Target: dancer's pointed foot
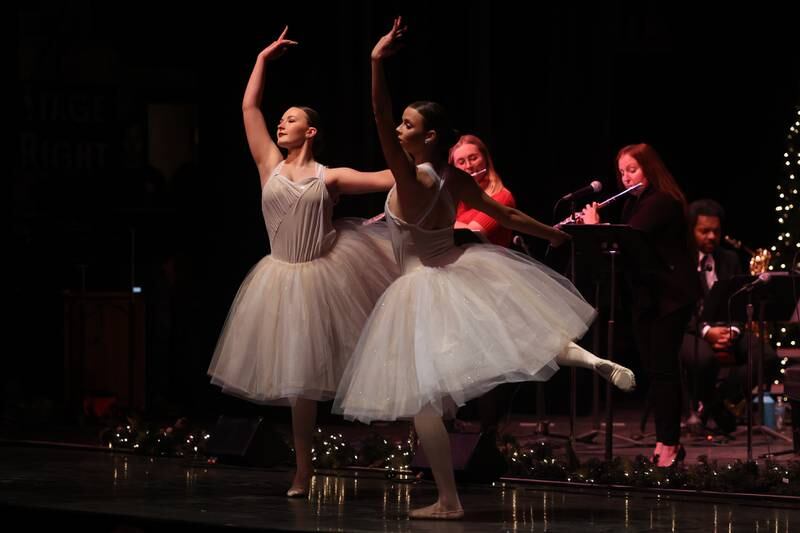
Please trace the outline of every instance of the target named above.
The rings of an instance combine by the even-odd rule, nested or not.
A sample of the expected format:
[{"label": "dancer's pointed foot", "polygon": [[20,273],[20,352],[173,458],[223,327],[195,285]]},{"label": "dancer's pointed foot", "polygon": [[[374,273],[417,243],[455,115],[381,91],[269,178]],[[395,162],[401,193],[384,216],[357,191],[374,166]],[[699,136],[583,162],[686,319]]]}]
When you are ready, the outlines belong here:
[{"label": "dancer's pointed foot", "polygon": [[302,498],[308,495],[311,478],[313,476],[301,476],[296,474],[291,486],[285,495],[290,498]]},{"label": "dancer's pointed foot", "polygon": [[621,390],[627,392],[634,390],[636,386],[636,382],[634,374],[630,369],[608,360],[602,360],[594,366],[597,373]]},{"label": "dancer's pointed foot", "polygon": [[286,496],[290,498],[305,498],[308,494],[308,490],[303,488],[291,488],[287,491]]},{"label": "dancer's pointed foot", "polygon": [[437,502],[432,505],[425,507],[412,510],[409,513],[409,518],[413,519],[428,520],[457,520],[463,518],[464,512],[460,505],[457,507],[450,509],[445,507],[438,502]]}]

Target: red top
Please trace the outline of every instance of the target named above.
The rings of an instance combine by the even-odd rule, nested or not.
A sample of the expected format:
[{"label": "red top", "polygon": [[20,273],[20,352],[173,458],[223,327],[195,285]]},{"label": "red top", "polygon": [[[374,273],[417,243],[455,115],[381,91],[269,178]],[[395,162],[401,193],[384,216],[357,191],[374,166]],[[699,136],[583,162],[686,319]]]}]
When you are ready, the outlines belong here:
[{"label": "red top", "polygon": [[[486,214],[476,209],[470,209],[462,201],[457,207],[456,221],[464,224],[468,224],[473,221],[484,228],[484,234],[491,243],[506,247],[510,247],[512,240],[512,231],[500,225],[497,221]],[[515,208],[515,200],[510,192],[504,186],[501,190],[494,194],[491,198],[500,204]]]}]

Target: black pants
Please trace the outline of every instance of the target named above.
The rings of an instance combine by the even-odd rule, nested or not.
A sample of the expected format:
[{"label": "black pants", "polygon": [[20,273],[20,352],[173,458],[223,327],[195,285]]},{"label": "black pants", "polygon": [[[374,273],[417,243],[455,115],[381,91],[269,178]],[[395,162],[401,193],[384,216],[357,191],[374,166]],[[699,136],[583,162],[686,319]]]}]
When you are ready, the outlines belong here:
[{"label": "black pants", "polygon": [[[712,407],[724,398],[735,402],[744,396],[752,387],[746,384],[747,341],[749,337],[754,360],[753,379],[755,384],[758,360],[761,356],[761,338],[753,336],[751,339],[747,332],[743,332],[734,344],[732,350],[736,362],[720,390],[721,398],[717,397],[717,384],[720,368],[717,356],[707,341],[688,333],[684,335],[680,355],[687,372],[689,390],[694,401],[701,401],[706,407]],[[763,361],[764,383],[769,383],[778,376],[780,365],[775,351],[768,342],[764,347]],[[697,340],[696,349],[695,353],[695,340]]]},{"label": "black pants", "polygon": [[642,366],[650,382],[648,402],[654,407],[656,433],[657,441],[667,445],[679,444],[681,411],[681,385],[679,359],[679,353],[686,325],[691,315],[691,308],[687,307],[659,317],[655,312],[645,312],[634,318],[634,332],[642,362]]},{"label": "black pants", "polygon": [[716,353],[708,342],[693,334],[685,333],[680,352],[680,357],[685,369],[688,380],[688,389],[696,409],[697,402],[702,402],[707,408],[713,404],[720,367],[719,361]]}]

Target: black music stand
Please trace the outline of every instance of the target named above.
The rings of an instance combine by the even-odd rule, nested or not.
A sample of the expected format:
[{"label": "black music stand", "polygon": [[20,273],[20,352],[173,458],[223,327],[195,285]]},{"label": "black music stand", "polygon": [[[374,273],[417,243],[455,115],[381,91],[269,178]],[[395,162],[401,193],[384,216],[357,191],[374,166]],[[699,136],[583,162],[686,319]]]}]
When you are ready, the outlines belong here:
[{"label": "black music stand", "polygon": [[[595,274],[608,274],[610,299],[607,326],[607,347],[606,358],[613,361],[617,274],[623,272],[638,274],[651,271],[655,262],[655,257],[650,246],[645,240],[645,233],[628,225],[614,224],[568,224],[560,228],[572,236],[572,245],[573,249],[572,268],[590,269]],[[612,439],[616,438],[638,445],[636,440],[613,434],[612,384],[606,382],[606,429],[602,430],[598,426],[591,432],[579,438],[584,441],[590,441],[602,433],[605,437],[605,459],[610,462],[613,457],[613,448]],[[594,382],[599,386],[599,379]],[[571,391],[574,399],[575,390]]]},{"label": "black music stand", "polygon": [[[792,439],[764,425],[764,389],[763,360],[766,342],[766,322],[786,321],[790,320],[797,305],[794,283],[800,284],[800,280],[786,272],[768,273],[768,281],[755,285],[750,284],[757,279],[752,276],[738,276],[722,282],[717,282],[711,290],[720,293],[710,299],[711,309],[702,317],[706,319],[720,315],[720,305],[725,305],[729,322],[743,322],[749,325],[747,343],[746,392],[745,396],[746,408],[747,461],[752,461],[752,434],[754,430],[765,436],[781,439],[791,444]],[[759,424],[753,425],[752,396],[753,364],[757,362],[758,397],[759,407]],[[760,335],[757,361],[750,338],[753,334],[754,302],[758,305],[758,320]]]}]

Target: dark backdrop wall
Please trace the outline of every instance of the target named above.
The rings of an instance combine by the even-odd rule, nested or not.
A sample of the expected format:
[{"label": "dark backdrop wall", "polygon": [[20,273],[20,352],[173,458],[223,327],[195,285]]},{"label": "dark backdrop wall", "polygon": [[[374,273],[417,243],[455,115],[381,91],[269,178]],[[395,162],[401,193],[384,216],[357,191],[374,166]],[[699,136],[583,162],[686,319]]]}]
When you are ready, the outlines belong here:
[{"label": "dark backdrop wall", "polygon": [[[147,387],[150,404],[206,408],[219,402],[204,373],[238,282],[269,247],[260,211],[257,172],[249,156],[241,122],[240,100],[255,57],[288,23],[289,37],[301,43],[268,69],[264,111],[272,126],[289,105],[311,105],[321,112],[328,135],[324,163],[374,170],[383,166],[369,106],[369,50],[397,13],[406,16],[409,46],[387,67],[398,115],[411,100],[434,99],[446,105],[461,131],[477,133],[489,143],[498,168],[523,209],[542,220],[553,222],[552,206],[558,197],[597,178],[606,185],[600,199],[615,191],[613,155],[624,144],[647,141],[659,150],[690,199],[709,196],[720,200],[729,211],[728,232],[756,248],[776,241],[775,188],[782,178],[787,128],[796,120],[800,94],[797,57],[797,9],[757,6],[735,11],[729,7],[685,7],[666,2],[553,7],[505,2],[432,2],[216,3],[204,8],[160,2],[116,7],[89,1],[64,4],[36,3],[18,10],[19,40],[18,90],[12,100],[18,139],[12,182],[9,309],[14,310],[5,349],[11,370],[3,377],[6,406],[24,396],[60,405],[64,387],[64,290],[129,291],[132,284],[142,287],[147,303]],[[340,215],[370,216],[382,210],[381,195],[344,199],[338,207]]]}]

